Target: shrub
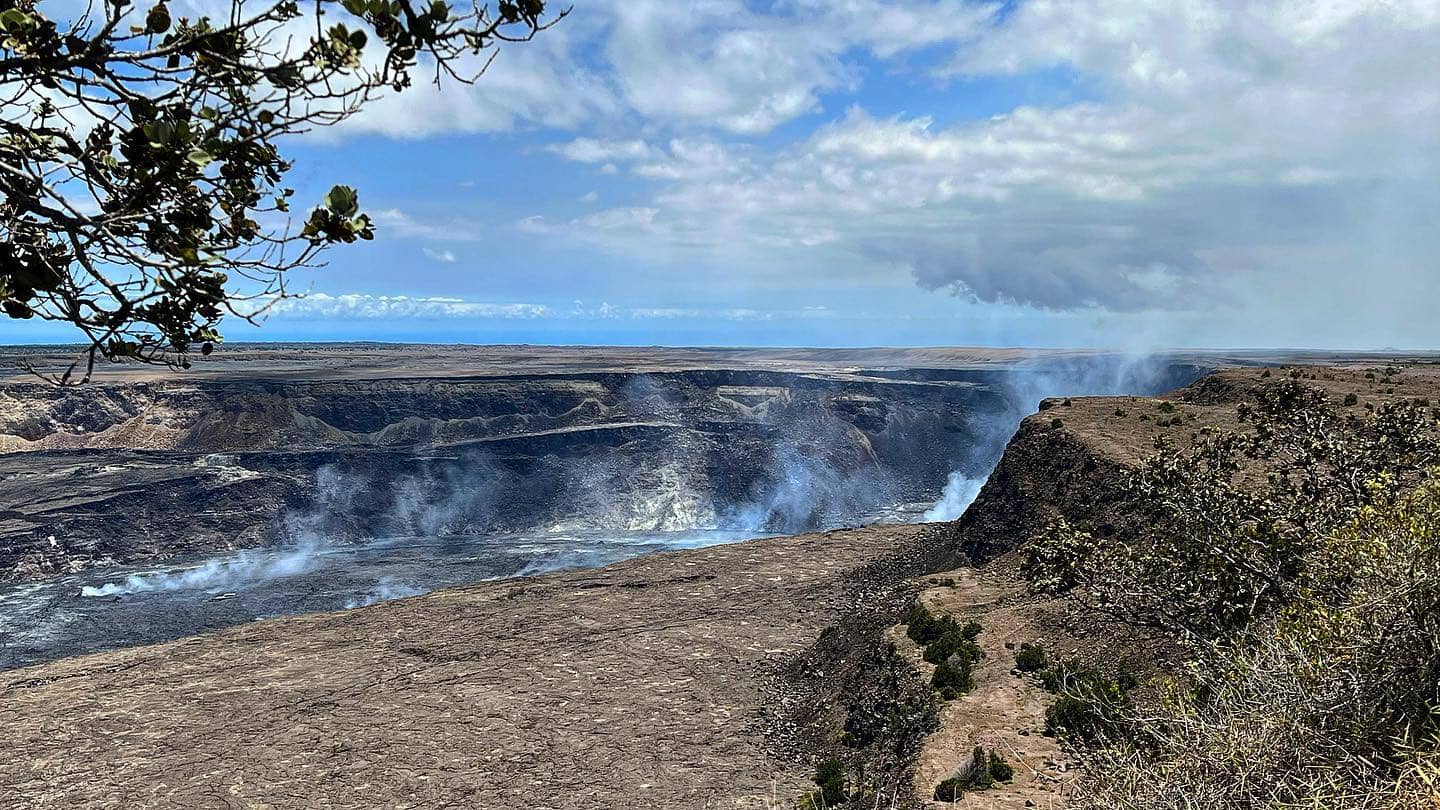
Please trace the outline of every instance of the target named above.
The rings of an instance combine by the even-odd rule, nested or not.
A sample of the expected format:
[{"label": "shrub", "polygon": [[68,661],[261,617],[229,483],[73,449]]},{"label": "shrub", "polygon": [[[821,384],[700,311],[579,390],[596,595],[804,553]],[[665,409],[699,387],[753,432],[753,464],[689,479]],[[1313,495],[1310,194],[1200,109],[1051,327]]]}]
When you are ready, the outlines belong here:
[{"label": "shrub", "polygon": [[1184,451],[1164,447],[1125,482],[1133,531],[1106,537],[1058,522],[1031,546],[1024,567],[1036,590],[1071,593],[1104,613],[1167,638],[1191,659],[1173,678],[1132,694],[1133,678],[1108,679],[1063,663],[1051,664],[1037,676],[1060,696],[1047,712],[1047,728],[1083,750],[1087,766],[1072,804],[1077,810],[1201,807],[1223,810],[1292,807],[1404,810],[1435,805],[1440,775],[1440,475],[1440,440],[1428,408],[1412,401],[1366,406],[1362,412],[1338,414],[1322,392],[1288,379],[1262,388],[1247,415],[1253,428],[1248,434],[1206,432]]},{"label": "shrub", "polygon": [[990,787],[993,781],[990,776],[985,750],[978,745],[973,748],[971,757],[964,769],[964,773],[967,777],[971,787],[978,789],[984,789]]},{"label": "shrub", "polygon": [[844,764],[840,760],[831,758],[818,763],[813,780],[819,788],[805,796],[799,803],[799,810],[823,810],[844,805],[849,799],[846,783],[846,773]]},{"label": "shrub", "polygon": [[1051,421],[1050,425],[1052,429],[1058,429],[1063,428],[1064,423],[1062,419],[1056,418]]},{"label": "shrub", "polygon": [[989,755],[988,770],[990,778],[993,782],[1008,782],[1012,780],[1014,775],[1013,767],[1007,763],[991,750]]},{"label": "shrub", "polygon": [[1280,621],[1258,623],[1226,644],[1209,648],[1163,698],[1127,719],[1132,738],[1115,748],[1094,751],[1076,806],[1085,810],[1182,806],[1181,798],[1205,796],[1205,806],[1223,810],[1259,807],[1298,807],[1402,810],[1435,806],[1440,777],[1440,747],[1435,716],[1440,680],[1436,618],[1440,609],[1440,486],[1430,483],[1393,504],[1368,510],[1349,525],[1316,540],[1305,587]]},{"label": "shrub", "polygon": [[1122,408],[1117,407],[1114,412],[1115,417],[1123,417],[1127,416],[1127,411]]},{"label": "shrub", "polygon": [[961,655],[969,658],[973,661],[978,659],[979,655],[978,647],[960,632],[951,632],[932,642],[925,647],[923,655],[924,660],[930,663],[938,665],[955,655]]},{"label": "shrub", "polygon": [[1133,675],[1123,671],[1111,680],[1093,670],[1067,662],[1056,662],[1038,673],[1038,678],[1043,688],[1059,696],[1046,712],[1046,733],[1057,736],[1061,735],[1089,742],[1114,738],[1122,733],[1119,721],[1121,711],[1128,706],[1129,694],[1138,684]]},{"label": "shrub", "polygon": [[1028,643],[1022,643],[1018,652],[1015,657],[1016,667],[1019,671],[1029,673],[1038,671],[1046,667],[1047,658],[1042,646]]},{"label": "shrub", "polygon": [[1346,406],[1355,406],[1358,402],[1358,397],[1354,392],[1346,394],[1343,403]]},{"label": "shrub", "polygon": [[937,786],[934,792],[934,800],[944,802],[955,802],[963,798],[967,788],[967,780],[958,776],[945,779]]},{"label": "shrub", "polygon": [[957,774],[942,781],[935,789],[934,797],[937,801],[954,802],[963,797],[966,791],[987,789],[997,782],[1005,782],[1013,779],[1013,769],[992,751],[988,752],[981,746],[975,746],[970,758],[959,770]]},{"label": "shrub", "polygon": [[931,683],[943,700],[957,699],[973,689],[972,660],[958,655],[943,661],[936,666]]},{"label": "shrub", "polygon": [[1170,413],[1174,412],[1175,408],[1174,404],[1169,401],[1162,401],[1158,406],[1158,410],[1163,413]]},{"label": "shrub", "polygon": [[937,617],[917,601],[906,614],[902,621],[907,625],[907,636],[918,644],[928,645],[951,633],[963,634],[963,629],[949,616]]}]

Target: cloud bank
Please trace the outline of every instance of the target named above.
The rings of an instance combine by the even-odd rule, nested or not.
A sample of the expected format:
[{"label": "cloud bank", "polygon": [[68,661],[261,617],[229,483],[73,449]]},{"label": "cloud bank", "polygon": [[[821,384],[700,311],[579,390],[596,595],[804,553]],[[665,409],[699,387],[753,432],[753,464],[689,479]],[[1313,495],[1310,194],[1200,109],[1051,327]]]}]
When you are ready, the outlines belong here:
[{"label": "cloud bank", "polygon": [[[568,201],[606,181],[625,184],[586,194],[583,212],[543,205],[509,220],[513,232],[604,254],[636,267],[667,268],[678,285],[708,266],[730,267],[732,284],[763,288],[781,276],[790,288],[881,287],[902,278],[921,289],[979,304],[1040,312],[1149,317],[1210,327],[1168,342],[1269,342],[1288,339],[1366,341],[1434,342],[1425,303],[1440,291],[1434,263],[1440,244],[1440,6],[1430,0],[1278,0],[1242,4],[1221,0],[1024,0],[1018,3],[789,0],[777,3],[587,0],[564,24],[527,47],[506,49],[486,80],[455,95],[406,95],[352,123],[355,129],[397,136],[545,128],[536,150],[570,166],[579,179]],[[1056,85],[1048,101],[1018,102],[986,116],[947,112],[976,89],[1028,83]],[[481,237],[453,222],[423,223],[394,211],[389,223],[401,236],[450,240]],[[931,92],[897,99],[882,90],[898,76]]]}]

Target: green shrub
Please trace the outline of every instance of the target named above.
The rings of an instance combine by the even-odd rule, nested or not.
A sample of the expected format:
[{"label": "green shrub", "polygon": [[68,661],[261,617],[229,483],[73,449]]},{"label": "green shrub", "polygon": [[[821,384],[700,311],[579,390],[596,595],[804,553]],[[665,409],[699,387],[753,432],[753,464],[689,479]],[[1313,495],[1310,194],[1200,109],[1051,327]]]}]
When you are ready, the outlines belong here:
[{"label": "green shrub", "polygon": [[1354,392],[1346,394],[1343,403],[1346,406],[1355,406],[1358,402],[1358,397]]},{"label": "green shrub", "polygon": [[1124,417],[1127,415],[1127,411],[1125,409],[1117,407],[1114,412],[1115,417]]},{"label": "green shrub", "polygon": [[1050,424],[1052,429],[1058,429],[1063,428],[1064,423],[1062,419],[1054,418]]},{"label": "green shrub", "polygon": [[1440,551],[1440,436],[1430,408],[1410,398],[1340,413],[1324,392],[1291,379],[1258,387],[1242,433],[1206,432],[1189,448],[1165,447],[1126,479],[1126,531],[1108,535],[1057,524],[1029,547],[1025,571],[1037,591],[1062,593],[1161,639],[1190,659],[1170,677],[1132,694],[1133,678],[1108,679],[1055,663],[1037,674],[1059,697],[1047,712],[1047,728],[1081,750],[1087,764],[1071,806],[1079,810],[1200,806],[1217,810],[1292,807],[1398,810],[1434,806],[1440,779]]},{"label": "green shrub", "polygon": [[981,654],[977,645],[972,641],[972,637],[965,634],[964,630],[949,632],[927,645],[924,650],[923,657],[928,663],[939,664],[954,656],[961,656],[973,661],[979,660]]},{"label": "green shrub", "polygon": [[952,700],[961,697],[973,688],[972,660],[958,655],[943,661],[936,666],[931,682],[943,700]]},{"label": "green shrub", "polygon": [[993,782],[989,772],[988,764],[985,750],[977,744],[973,750],[970,760],[964,770],[970,786],[975,789],[985,789],[990,787]]},{"label": "green shrub", "polygon": [[[1440,671],[1436,619],[1440,611],[1440,485],[1433,481],[1365,511],[1349,524],[1313,537],[1303,585],[1280,621],[1257,622],[1222,645],[1210,647],[1161,698],[1127,713],[1131,738],[1114,747],[1091,750],[1072,806],[1079,810],[1179,807],[1198,796],[1213,810],[1294,807],[1358,810],[1416,810],[1435,807],[1440,783],[1440,745],[1435,714]],[[1393,482],[1372,484],[1375,498],[1396,490]]]},{"label": "green shrub", "polygon": [[958,776],[948,778],[943,781],[934,789],[934,800],[942,802],[958,802],[964,795],[967,788],[967,780]]},{"label": "green shrub", "polygon": [[991,750],[989,755],[988,770],[990,778],[993,782],[1008,782],[1012,780],[1014,775],[1013,767],[1007,763]]},{"label": "green shrub", "polygon": [[918,601],[906,614],[903,621],[907,626],[907,636],[918,644],[927,645],[950,633],[958,633],[962,628],[950,617],[946,616],[936,617]]},{"label": "green shrub", "polygon": [[931,635],[931,627],[934,621],[933,615],[921,603],[915,602],[901,620],[907,627],[907,636],[917,643],[928,643],[928,640],[933,640]]},{"label": "green shrub", "polygon": [[1045,668],[1047,664],[1047,658],[1042,646],[1028,643],[1022,643],[1018,652],[1015,657],[1016,667],[1019,671],[1028,673],[1036,672]]},{"label": "green shrub", "polygon": [[[1209,430],[1187,447],[1165,446],[1122,479],[1124,520],[1133,530],[1113,537],[1096,535],[1057,523],[1024,548],[1023,570],[1035,588],[1052,593],[1073,593],[1077,599],[1133,626],[1182,638],[1215,639],[1245,627],[1255,616],[1274,616],[1294,597],[1316,534],[1341,526],[1375,500],[1369,489],[1356,485],[1384,475],[1418,478],[1440,460],[1440,433],[1434,420],[1411,402],[1389,402],[1363,414],[1339,413],[1324,392],[1297,381],[1287,380],[1262,386],[1245,411],[1253,428],[1243,433]],[[1257,466],[1268,474],[1244,477],[1236,473]]]},{"label": "green shrub", "polygon": [[1162,401],[1158,406],[1158,410],[1163,413],[1174,413],[1175,407],[1173,403],[1169,401]]},{"label": "green shrub", "polygon": [[992,751],[987,752],[983,747],[976,745],[969,760],[962,766],[957,774],[942,781],[934,790],[935,801],[952,802],[960,800],[968,790],[984,790],[999,782],[1010,781],[1013,777],[1013,769]]},{"label": "green shrub", "polygon": [[1052,664],[1039,672],[1037,676],[1043,688],[1058,695],[1057,700],[1046,711],[1046,733],[1055,736],[1061,735],[1089,742],[1116,737],[1121,733],[1119,718],[1121,711],[1128,706],[1129,693],[1138,685],[1134,676],[1124,671],[1111,680],[1091,669],[1062,661]]},{"label": "green shrub", "polygon": [[819,788],[803,797],[798,804],[799,810],[822,810],[841,806],[847,803],[850,797],[846,785],[846,771],[843,762],[834,758],[825,760],[818,764],[813,780]]}]

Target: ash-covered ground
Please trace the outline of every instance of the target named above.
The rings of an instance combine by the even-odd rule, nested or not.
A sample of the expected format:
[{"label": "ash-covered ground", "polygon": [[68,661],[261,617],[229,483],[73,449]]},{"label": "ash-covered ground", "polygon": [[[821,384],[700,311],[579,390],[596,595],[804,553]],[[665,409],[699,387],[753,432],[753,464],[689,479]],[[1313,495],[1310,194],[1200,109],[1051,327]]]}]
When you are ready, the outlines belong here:
[{"label": "ash-covered ground", "polygon": [[[849,526],[953,519],[970,502],[1022,415],[1050,393],[1154,393],[1186,383],[1204,368],[1195,358],[959,350],[749,350],[567,349],[516,347],[394,347],[358,346],[249,346],[225,351],[187,375],[121,368],[84,388],[62,392],[18,375],[0,382],[0,541],[0,669],[82,653],[171,639],[265,618],[348,608],[456,585],[606,564],[649,552]],[[65,352],[17,348],[10,357],[43,366]]]}]

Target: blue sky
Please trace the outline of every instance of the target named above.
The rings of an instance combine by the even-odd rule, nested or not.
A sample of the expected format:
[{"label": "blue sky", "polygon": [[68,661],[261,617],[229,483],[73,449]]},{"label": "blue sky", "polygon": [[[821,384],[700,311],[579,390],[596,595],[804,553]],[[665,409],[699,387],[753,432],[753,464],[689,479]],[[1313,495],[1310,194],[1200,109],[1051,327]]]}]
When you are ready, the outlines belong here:
[{"label": "blue sky", "polygon": [[[260,330],[229,324],[230,339],[399,340],[485,342],[749,345],[993,345],[1434,347],[1440,217],[1440,90],[1440,8],[1432,0],[1273,2],[1016,2],[842,0],[576,0],[571,16],[530,44],[508,46],[475,87],[415,88],[328,132],[290,144],[299,199],[317,199],[333,182],[351,182],[380,226],[376,242],[334,249],[328,267],[291,278],[308,297],[283,303]],[[49,328],[0,322],[0,341],[64,339]]]}]

